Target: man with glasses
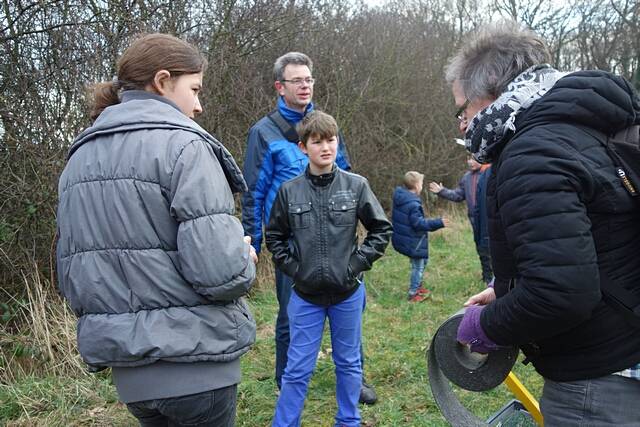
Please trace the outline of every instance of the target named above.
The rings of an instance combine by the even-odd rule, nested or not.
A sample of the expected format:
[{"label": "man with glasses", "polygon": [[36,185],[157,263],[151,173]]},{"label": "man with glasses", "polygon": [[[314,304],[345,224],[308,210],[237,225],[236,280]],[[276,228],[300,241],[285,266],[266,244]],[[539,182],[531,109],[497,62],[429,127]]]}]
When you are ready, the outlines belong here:
[{"label": "man with glasses", "polygon": [[461,115],[467,150],[481,163],[493,163],[486,194],[492,264],[495,275],[494,287],[470,297],[456,337],[474,352],[487,353],[509,345],[518,345],[544,381],[540,406],[545,426],[640,426],[640,320],[635,309],[640,291],[640,201],[618,173],[622,166],[608,151],[608,136],[625,130],[631,146],[631,125],[640,125],[640,98],[630,83],[621,77],[604,71],[586,70],[568,73],[559,71],[547,64],[551,56],[544,40],[516,22],[485,26],[465,38],[465,43],[450,61],[445,73]]},{"label": "man with glasses", "polygon": [[[253,246],[259,255],[263,234],[263,225],[268,223],[272,205],[279,188],[282,183],[303,173],[308,163],[308,157],[296,146],[299,140],[295,127],[302,118],[314,109],[312,99],[315,80],[312,76],[313,63],[307,55],[297,52],[289,52],[277,59],[274,64],[274,86],[278,94],[277,107],[254,125],[249,132],[243,173],[248,185],[248,191],[242,195],[242,221],[246,236],[251,236]],[[276,268],[275,277],[279,309],[275,329],[276,357],[275,375],[278,388],[280,388],[282,375],[286,366],[289,343],[289,325],[287,310],[293,279]],[[336,163],[341,169],[350,170],[349,157],[340,134]],[[363,382],[360,398],[360,403],[373,404],[377,399],[375,391]]]}]

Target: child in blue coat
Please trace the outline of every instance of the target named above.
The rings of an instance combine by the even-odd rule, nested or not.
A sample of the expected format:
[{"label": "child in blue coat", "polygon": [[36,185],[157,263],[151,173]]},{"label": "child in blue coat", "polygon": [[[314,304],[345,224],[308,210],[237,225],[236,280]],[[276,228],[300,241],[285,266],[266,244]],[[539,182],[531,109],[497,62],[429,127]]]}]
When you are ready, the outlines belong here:
[{"label": "child in blue coat", "polygon": [[411,272],[408,298],[410,302],[419,302],[425,300],[430,291],[422,286],[422,276],[428,260],[428,232],[434,231],[449,225],[449,221],[445,218],[429,219],[425,218],[420,195],[423,189],[424,175],[415,171],[410,171],[405,174],[403,184],[395,189],[393,196],[393,208],[392,217],[393,229],[392,244],[395,250],[410,258],[411,266]]}]

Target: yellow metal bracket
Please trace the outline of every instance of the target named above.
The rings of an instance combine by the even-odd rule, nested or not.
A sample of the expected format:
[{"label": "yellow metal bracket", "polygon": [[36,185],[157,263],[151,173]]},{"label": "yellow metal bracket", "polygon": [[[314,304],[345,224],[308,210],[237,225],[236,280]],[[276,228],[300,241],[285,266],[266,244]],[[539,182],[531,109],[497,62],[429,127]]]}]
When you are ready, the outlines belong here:
[{"label": "yellow metal bracket", "polygon": [[544,425],[543,419],[538,402],[518,379],[512,371],[508,375],[504,382],[504,383],[522,404],[540,427]]}]

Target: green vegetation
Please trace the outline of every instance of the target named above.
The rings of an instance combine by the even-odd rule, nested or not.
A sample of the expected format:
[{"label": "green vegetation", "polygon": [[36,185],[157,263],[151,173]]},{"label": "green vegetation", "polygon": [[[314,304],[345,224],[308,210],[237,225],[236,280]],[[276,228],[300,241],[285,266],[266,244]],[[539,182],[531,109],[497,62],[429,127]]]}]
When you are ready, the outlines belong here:
[{"label": "green vegetation", "polygon": [[[366,277],[368,300],[364,319],[365,371],[367,381],[374,386],[380,401],[372,407],[362,407],[363,426],[448,426],[436,406],[429,387],[425,354],[433,333],[444,320],[458,310],[468,296],[483,289],[479,264],[466,218],[453,214],[453,227],[430,234],[430,259],[424,282],[433,292],[432,298],[422,303],[408,303],[406,296],[409,273],[409,260],[390,249]],[[12,310],[6,322],[0,324],[0,425],[17,426],[46,425],[102,425],[119,426],[136,425],[125,406],[119,403],[108,372],[95,375],[84,374],[76,352],[66,342],[73,341],[73,319],[54,296],[44,298],[46,285],[31,282],[29,302],[10,303],[3,311]],[[268,265],[262,259],[261,280],[250,299],[258,325],[256,346],[242,359],[243,381],[239,388],[237,426],[269,426],[277,396],[273,373],[274,348],[273,331],[277,305]],[[336,408],[334,394],[335,379],[328,335],[326,333],[314,376],[311,382],[303,418],[303,426],[331,426]],[[513,397],[506,387],[501,386],[487,393],[457,392],[458,396],[471,411],[485,420]],[[517,363],[516,370],[518,377],[534,395],[540,396],[541,380],[531,367]],[[21,316],[28,327],[18,328],[18,321]]]}]

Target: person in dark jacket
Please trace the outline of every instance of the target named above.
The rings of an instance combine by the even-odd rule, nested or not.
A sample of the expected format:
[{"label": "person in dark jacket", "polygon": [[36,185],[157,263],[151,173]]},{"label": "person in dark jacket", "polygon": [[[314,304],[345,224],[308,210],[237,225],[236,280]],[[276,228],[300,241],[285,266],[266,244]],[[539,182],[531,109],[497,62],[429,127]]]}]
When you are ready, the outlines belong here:
[{"label": "person in dark jacket", "polygon": [[[312,100],[315,80],[312,75],[313,63],[308,56],[300,52],[289,52],[276,59],[273,68],[274,86],[279,95],[276,109],[268,114],[251,127],[247,141],[247,148],[243,168],[243,173],[247,181],[248,191],[242,194],[242,224],[246,236],[250,236],[256,252],[260,254],[263,224],[268,224],[274,200],[282,183],[303,173],[309,161],[307,157],[298,147],[299,138],[295,131],[295,127],[305,115],[313,111],[314,107]],[[276,295],[278,299],[278,315],[275,329],[276,353],[275,374],[276,384],[280,389],[284,368],[287,364],[287,351],[289,347],[289,319],[286,312],[294,280],[276,267],[275,275]],[[340,131],[336,159],[336,164],[343,170],[351,170],[348,153]],[[378,399],[373,388],[363,381],[360,403],[374,404]],[[364,351],[361,357],[364,364]]]},{"label": "person in dark jacket", "polygon": [[470,156],[467,162],[470,170],[466,172],[460,180],[457,188],[453,189],[446,188],[441,183],[431,182],[428,190],[440,197],[455,202],[459,202],[466,201],[467,207],[467,213],[472,229],[476,246],[476,250],[480,261],[482,274],[482,279],[485,283],[489,283],[493,277],[488,239],[488,230],[486,220],[486,204],[484,199],[485,189],[488,174],[487,170],[491,165],[483,165],[479,163]]},{"label": "person in dark jacket", "polygon": [[[305,115],[315,110],[312,100],[315,80],[312,75],[313,63],[307,55],[299,52],[288,52],[277,59],[274,64],[274,86],[278,94],[277,108],[258,121],[249,131],[243,173],[247,181],[248,189],[242,196],[242,222],[245,235],[250,236],[256,252],[260,254],[263,231],[263,226],[269,223],[270,214],[276,194],[282,183],[303,173],[308,164],[308,158],[298,147],[299,138],[295,131],[295,127]],[[275,330],[275,378],[277,387],[281,388],[281,378],[286,365],[289,342],[289,326],[286,308],[290,297],[293,279],[276,267],[275,272],[276,293],[279,306]],[[340,131],[336,163],[341,169],[349,171],[351,167],[347,151]],[[373,404],[377,401],[377,396],[373,388],[363,381],[360,399],[360,403]],[[364,353],[362,359],[364,364]]]},{"label": "person in dark jacket", "polygon": [[396,251],[410,258],[411,270],[408,296],[409,302],[420,302],[425,300],[430,291],[423,287],[423,274],[429,258],[428,239],[428,232],[435,231],[448,225],[448,219],[444,218],[430,219],[425,218],[420,195],[423,189],[424,175],[414,171],[409,171],[404,175],[403,186],[395,189],[393,196],[392,222],[393,226],[392,245]]},{"label": "person in dark jacket", "polygon": [[234,212],[233,192],[246,191],[246,184],[235,162],[225,147],[191,119],[202,110],[198,96],[206,63],[195,47],[168,34],[150,34],[135,40],[119,59],[117,77],[111,82],[96,85],[94,123],[76,138],[59,181],[57,267],[59,286],[78,318],[77,338],[80,355],[94,372],[110,366],[119,397],[143,426],[173,425],[230,426],[235,424],[237,385],[240,381],[240,358],[255,341],[255,322],[242,297],[254,282],[257,257]]},{"label": "person in dark jacket", "polygon": [[502,345],[518,345],[545,380],[540,406],[547,426],[638,425],[640,418],[640,331],[625,320],[624,316],[602,298],[601,285],[603,274],[635,294],[640,293],[640,202],[627,192],[603,144],[607,135],[640,123],[640,99],[626,79],[603,71],[558,72],[546,63],[549,57],[545,43],[537,35],[512,23],[481,29],[452,59],[447,70],[468,149],[480,163],[493,163],[487,191],[490,244],[496,285],[469,299],[458,333],[458,341],[471,344],[471,351],[488,352]]},{"label": "person in dark jacket", "polygon": [[491,172],[491,164],[484,164],[481,167],[476,189],[476,201],[473,214],[474,222],[475,226],[473,228],[474,240],[481,264],[483,282],[489,284],[493,279],[493,271],[491,265],[490,246],[489,241],[488,222],[486,196],[487,186]]},{"label": "person in dark jacket", "polygon": [[[333,359],[336,366],[336,395],[338,410],[335,419],[337,425],[351,427],[360,426],[358,403],[362,380],[361,352],[361,322],[365,299],[365,289],[361,278],[362,272],[371,269],[373,262],[383,255],[392,230],[391,225],[365,178],[342,170],[335,165],[338,129],[335,121],[330,115],[317,111],[306,115],[298,126],[300,138],[299,148],[309,157],[309,165],[302,175],[284,183],[278,191],[266,231],[266,242],[276,266],[294,279],[294,288],[287,306],[291,337],[286,368],[282,378],[282,385],[273,420],[273,426],[299,427],[308,384],[314,369],[323,333],[325,319],[329,317]],[[357,226],[359,220],[368,232],[362,244],[358,245]]]}]

